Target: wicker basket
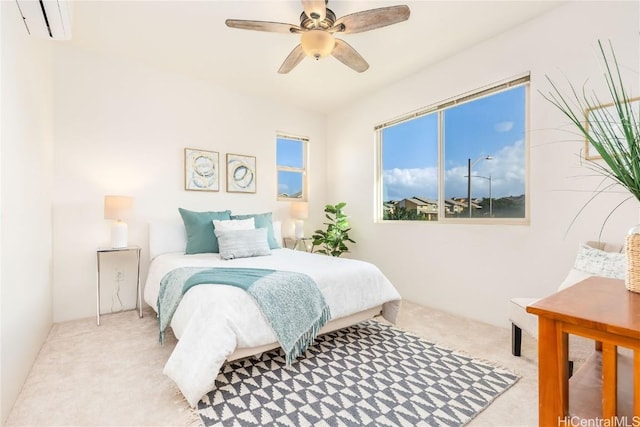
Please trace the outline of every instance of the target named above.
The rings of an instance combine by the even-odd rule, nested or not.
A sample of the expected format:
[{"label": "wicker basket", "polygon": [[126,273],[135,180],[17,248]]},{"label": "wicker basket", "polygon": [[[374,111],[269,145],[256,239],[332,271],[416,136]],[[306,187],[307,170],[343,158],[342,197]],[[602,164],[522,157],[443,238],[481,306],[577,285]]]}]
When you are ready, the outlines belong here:
[{"label": "wicker basket", "polygon": [[626,236],[626,248],[627,268],[625,281],[625,285],[628,290],[633,292],[640,293],[640,234],[633,233]]}]

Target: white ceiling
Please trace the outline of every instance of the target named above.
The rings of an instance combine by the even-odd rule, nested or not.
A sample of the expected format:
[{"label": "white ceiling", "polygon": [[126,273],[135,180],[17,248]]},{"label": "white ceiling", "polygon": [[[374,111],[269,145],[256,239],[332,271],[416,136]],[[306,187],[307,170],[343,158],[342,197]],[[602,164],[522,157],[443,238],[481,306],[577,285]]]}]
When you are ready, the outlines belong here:
[{"label": "white ceiling", "polygon": [[223,24],[226,18],[260,20],[298,24],[303,5],[298,1],[76,1],[74,7],[72,45],[100,52],[124,56],[157,67],[212,81],[230,88],[278,100],[314,111],[326,113],[342,104],[416,72],[455,53],[521,24],[563,3],[559,1],[423,1],[401,1],[330,0],[328,5],[338,17],[362,10],[398,4],[407,4],[412,11],[408,21],[363,33],[340,36],[358,51],[371,65],[365,73],[357,73],[331,57],[316,61],[307,57],[290,74],[280,75],[277,70],[288,54],[299,42],[299,36],[232,29]]}]

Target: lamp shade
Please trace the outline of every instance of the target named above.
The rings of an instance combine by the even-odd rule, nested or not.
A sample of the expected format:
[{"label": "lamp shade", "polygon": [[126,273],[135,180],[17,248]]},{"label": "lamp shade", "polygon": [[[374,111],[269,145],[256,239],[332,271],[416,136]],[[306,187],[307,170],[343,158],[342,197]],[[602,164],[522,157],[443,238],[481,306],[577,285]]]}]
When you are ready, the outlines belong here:
[{"label": "lamp shade", "polygon": [[335,40],[329,32],[322,30],[309,30],[311,31],[304,32],[301,37],[301,45],[304,52],[309,56],[317,59],[325,57],[331,53],[335,46]]},{"label": "lamp shade", "polygon": [[125,248],[128,244],[128,229],[127,225],[123,220],[128,219],[132,211],[133,201],[132,197],[108,195],[104,199],[104,218],[108,220],[115,220],[111,228],[111,248]]},{"label": "lamp shade", "polygon": [[291,205],[291,217],[295,219],[304,219],[308,218],[308,203],[306,202],[292,202]]},{"label": "lamp shade", "polygon": [[104,198],[104,219],[113,220],[122,220],[127,219],[131,215],[133,204],[133,198],[125,196],[106,195]]}]

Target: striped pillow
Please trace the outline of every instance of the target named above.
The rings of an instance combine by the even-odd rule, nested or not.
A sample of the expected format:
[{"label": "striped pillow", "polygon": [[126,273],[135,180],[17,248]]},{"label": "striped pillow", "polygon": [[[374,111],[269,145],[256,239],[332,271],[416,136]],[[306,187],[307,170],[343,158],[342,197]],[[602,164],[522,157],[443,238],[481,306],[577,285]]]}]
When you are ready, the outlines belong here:
[{"label": "striped pillow", "polygon": [[215,229],[214,231],[218,239],[220,257],[225,260],[267,255],[271,253],[269,246],[267,234],[268,230],[265,228],[255,228],[257,229],[235,230],[223,230]]}]

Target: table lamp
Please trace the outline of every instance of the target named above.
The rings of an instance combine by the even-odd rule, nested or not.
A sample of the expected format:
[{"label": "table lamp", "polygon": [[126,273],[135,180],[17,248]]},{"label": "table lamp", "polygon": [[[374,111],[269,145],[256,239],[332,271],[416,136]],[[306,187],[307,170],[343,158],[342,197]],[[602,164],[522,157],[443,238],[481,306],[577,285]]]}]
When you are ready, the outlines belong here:
[{"label": "table lamp", "polygon": [[295,238],[300,239],[304,237],[304,219],[308,218],[308,202],[291,202],[291,216],[295,221]]},{"label": "table lamp", "polygon": [[123,221],[129,218],[132,210],[133,202],[132,197],[110,195],[106,195],[104,199],[104,219],[110,220],[114,220],[111,229],[111,248],[124,248],[128,246],[128,231],[127,224]]}]

